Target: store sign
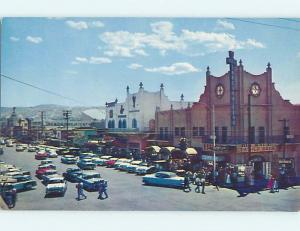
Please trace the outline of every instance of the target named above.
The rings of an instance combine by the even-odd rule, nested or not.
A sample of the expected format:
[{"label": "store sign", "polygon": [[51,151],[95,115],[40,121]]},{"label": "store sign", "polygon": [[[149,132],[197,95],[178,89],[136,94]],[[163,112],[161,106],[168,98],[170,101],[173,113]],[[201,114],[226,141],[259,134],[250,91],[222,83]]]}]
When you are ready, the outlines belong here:
[{"label": "store sign", "polygon": [[206,143],[203,146],[203,151],[214,151],[214,150],[216,151],[225,152],[230,150],[230,146],[224,145],[215,145],[215,149],[213,145],[214,144]]},{"label": "store sign", "polygon": [[280,159],[278,160],[279,164],[293,164],[293,159]]},{"label": "store sign", "polygon": [[[272,152],[276,150],[276,145],[274,144],[251,144],[251,153],[266,152]],[[248,152],[248,144],[244,144],[240,145],[237,145],[237,152],[239,153]]]},{"label": "store sign", "polygon": [[[214,159],[214,157],[209,155],[202,155],[201,159],[207,161],[213,161]],[[225,159],[225,157],[223,156],[215,156],[216,161],[224,161]]]}]

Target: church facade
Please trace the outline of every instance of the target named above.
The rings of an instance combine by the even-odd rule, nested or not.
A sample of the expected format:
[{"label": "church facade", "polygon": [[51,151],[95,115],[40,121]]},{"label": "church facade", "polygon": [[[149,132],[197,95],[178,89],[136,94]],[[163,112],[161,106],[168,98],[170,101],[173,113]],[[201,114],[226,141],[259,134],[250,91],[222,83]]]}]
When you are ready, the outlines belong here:
[{"label": "church facade", "polygon": [[206,73],[206,85],[204,91],[199,100],[191,106],[183,109],[161,110],[156,113],[156,131],[160,139],[168,140],[175,145],[179,143],[179,139],[183,137],[187,138],[189,145],[193,147],[197,147],[204,151],[203,159],[210,159],[213,151],[213,143],[214,137],[216,145],[214,149],[217,155],[217,160],[225,160],[231,163],[242,163],[246,164],[250,161],[265,162],[264,168],[270,167],[271,162],[275,166],[282,163],[293,165],[298,175],[300,175],[300,105],[295,105],[284,99],[276,89],[275,84],[272,80],[272,69],[269,62],[265,71],[258,75],[254,75],[246,71],[241,60],[237,63],[234,57],[234,53],[230,51],[225,63],[229,65],[229,71],[223,75],[218,77],[212,75],[208,66]]},{"label": "church facade", "polygon": [[150,92],[145,90],[141,82],[139,85],[139,90],[135,93],[130,93],[128,85],[126,89],[127,96],[124,102],[120,102],[116,99],[115,101],[106,103],[106,127],[109,131],[124,132],[128,131],[135,132],[145,132],[154,131],[155,127],[155,122],[154,122],[156,110],[166,110],[171,108],[171,104],[174,109],[182,109],[188,107],[188,102],[185,102],[182,94],[179,101],[170,101],[164,92],[164,87],[162,83],[160,86],[160,90],[156,92]]}]

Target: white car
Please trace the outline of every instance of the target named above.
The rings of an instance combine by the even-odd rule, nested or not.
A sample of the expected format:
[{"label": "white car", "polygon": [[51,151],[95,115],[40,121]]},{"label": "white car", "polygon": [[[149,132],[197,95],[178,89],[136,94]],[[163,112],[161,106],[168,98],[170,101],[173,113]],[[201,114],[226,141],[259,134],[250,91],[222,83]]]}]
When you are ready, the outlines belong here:
[{"label": "white car", "polygon": [[129,173],[135,173],[136,169],[139,165],[143,163],[142,161],[132,161],[131,163],[126,166],[126,171]]},{"label": "white car", "polygon": [[49,178],[48,182],[47,180],[46,192],[46,196],[51,195],[64,195],[67,189],[67,184],[63,177],[61,176],[54,176],[56,177]]},{"label": "white car", "polygon": [[54,158],[58,157],[58,155],[55,150],[53,150],[51,149],[47,151],[49,159],[50,158]]}]

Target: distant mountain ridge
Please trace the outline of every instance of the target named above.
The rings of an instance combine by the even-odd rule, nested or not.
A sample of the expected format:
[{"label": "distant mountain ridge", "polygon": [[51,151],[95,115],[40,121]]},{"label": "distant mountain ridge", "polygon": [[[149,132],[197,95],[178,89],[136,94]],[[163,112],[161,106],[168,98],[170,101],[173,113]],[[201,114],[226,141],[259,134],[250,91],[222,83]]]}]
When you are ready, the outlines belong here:
[{"label": "distant mountain ridge", "polygon": [[[90,119],[96,119],[98,120],[105,119],[105,106],[98,106],[100,107],[94,106],[89,107],[79,106],[69,107],[60,105],[50,104],[44,104],[31,107],[16,107],[16,113],[18,117],[25,118],[31,118],[35,120],[40,120],[41,115],[41,111],[44,111],[45,121],[56,120],[63,119],[63,110],[69,110],[72,112],[71,116],[71,120],[75,120],[86,119],[90,116]],[[1,107],[1,117],[7,118],[12,114],[13,107]]]}]

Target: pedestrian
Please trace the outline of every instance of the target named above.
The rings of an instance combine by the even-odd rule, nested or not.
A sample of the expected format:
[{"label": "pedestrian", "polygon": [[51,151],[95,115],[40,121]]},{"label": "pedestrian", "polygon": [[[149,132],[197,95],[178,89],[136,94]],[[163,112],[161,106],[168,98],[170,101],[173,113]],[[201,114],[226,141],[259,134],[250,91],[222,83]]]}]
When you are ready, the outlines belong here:
[{"label": "pedestrian", "polygon": [[206,177],[206,173],[204,169],[202,169],[202,171],[200,173],[200,178],[202,189],[202,194],[205,194],[204,189],[205,191],[205,185]]},{"label": "pedestrian", "polygon": [[270,175],[269,173],[267,187],[266,188],[270,190],[271,194],[273,191],[273,186],[274,178],[271,173]]},{"label": "pedestrian", "polygon": [[87,197],[83,192],[83,183],[82,182],[78,182],[80,183],[76,184],[77,192],[77,196],[78,194],[77,199],[78,200],[80,200],[81,196],[83,196],[85,200]]},{"label": "pedestrian", "polygon": [[200,173],[199,172],[195,172],[196,176],[195,177],[195,184],[196,186],[195,191],[196,193],[200,193],[200,188],[201,184]]},{"label": "pedestrian", "polygon": [[190,183],[189,174],[190,173],[186,172],[184,178],[184,192],[187,188],[190,192],[191,190]]},{"label": "pedestrian", "polygon": [[11,191],[12,203],[12,208],[15,207],[17,199],[17,191],[14,187]]},{"label": "pedestrian", "polygon": [[[107,189],[107,181],[101,180],[100,179],[98,192],[99,194],[98,199],[102,199],[100,200],[108,198]],[[105,198],[103,198],[103,193],[105,196]]]},{"label": "pedestrian", "polygon": [[213,184],[218,191],[219,191],[219,185],[218,187],[219,181],[219,176],[220,178],[219,173],[219,171],[216,169],[214,173],[213,182]]},{"label": "pedestrian", "polygon": [[278,180],[275,178],[274,179],[272,189],[273,192],[279,192]]},{"label": "pedestrian", "polygon": [[196,185],[197,174],[198,174],[196,170],[193,174],[193,184]]}]

